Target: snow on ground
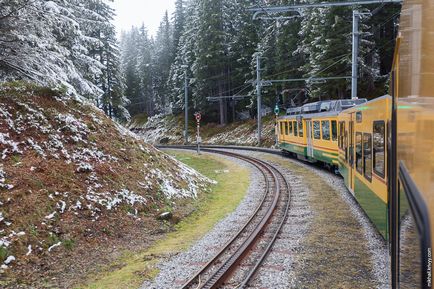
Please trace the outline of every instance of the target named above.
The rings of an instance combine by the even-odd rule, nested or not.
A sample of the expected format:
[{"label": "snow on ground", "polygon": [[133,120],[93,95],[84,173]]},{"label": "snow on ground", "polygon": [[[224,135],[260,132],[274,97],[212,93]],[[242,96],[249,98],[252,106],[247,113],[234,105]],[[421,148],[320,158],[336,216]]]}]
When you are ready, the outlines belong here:
[{"label": "snow on ground", "polygon": [[[148,119],[146,123],[142,124],[134,120],[127,127],[136,132],[145,142],[153,144],[182,144],[184,141],[183,134],[184,124],[181,119],[171,115],[156,115]],[[219,144],[242,145],[257,145],[256,121],[252,120],[233,123],[223,127],[212,124],[208,124],[201,127],[202,135],[202,139],[205,144]],[[263,126],[262,136],[264,140],[264,145],[269,146],[274,145],[274,121],[268,118],[263,121]],[[190,140],[195,140],[195,132],[190,132]]]},{"label": "snow on ground", "polygon": [[133,121],[133,122],[128,125],[128,128],[134,131],[136,131],[145,142],[153,144],[159,144],[163,138],[169,143],[182,143],[183,139],[182,132],[181,133],[182,128],[180,128],[181,124],[177,122],[176,118],[172,116],[168,116],[160,114],[150,117],[145,124],[140,124]]},{"label": "snow on ground", "polygon": [[[50,207],[41,218],[32,220],[34,228],[43,228],[53,234],[57,223],[62,221],[64,215],[69,214],[90,218],[94,223],[108,211],[114,211],[125,206],[132,208],[124,213],[136,217],[140,211],[154,203],[155,196],[161,195],[171,201],[182,198],[196,198],[201,191],[205,190],[212,181],[144,142],[136,135],[123,127],[110,121],[99,110],[71,99],[63,99],[55,96],[47,102],[54,102],[47,105],[45,100],[40,102],[33,92],[26,96],[23,89],[23,96],[8,95],[8,90],[3,88],[0,92],[0,156],[2,160],[0,167],[0,231],[0,250],[14,251],[13,245],[25,246],[22,255],[9,255],[0,260],[6,267],[13,266],[12,257],[18,260],[30,255],[55,251],[60,243],[53,244],[49,247],[42,241],[32,244],[19,241],[28,232],[16,233],[15,222],[9,218],[9,211],[16,195],[35,193],[31,190],[25,189],[28,184],[23,184],[10,176],[20,174],[37,174],[43,165],[54,163],[58,166],[54,170],[65,167],[65,177],[58,171],[46,171],[43,177],[49,178],[51,173],[55,173],[72,181],[80,180],[79,185],[85,188],[81,193],[57,190],[38,190],[38,202],[45,203],[39,198],[45,198]],[[97,141],[100,135],[112,133],[108,139],[118,140],[118,147],[110,143]],[[134,178],[129,176],[120,176],[119,170],[126,167],[134,174]],[[58,181],[53,177],[50,182]]]}]

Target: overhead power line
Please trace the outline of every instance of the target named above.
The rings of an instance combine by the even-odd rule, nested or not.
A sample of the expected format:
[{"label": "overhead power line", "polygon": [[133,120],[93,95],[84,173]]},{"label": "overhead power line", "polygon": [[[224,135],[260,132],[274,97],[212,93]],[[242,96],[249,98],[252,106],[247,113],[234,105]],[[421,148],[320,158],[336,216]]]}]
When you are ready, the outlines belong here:
[{"label": "overhead power line", "polygon": [[248,11],[254,12],[253,19],[257,19],[260,14],[266,13],[267,15],[272,14],[288,12],[293,11],[298,11],[304,9],[325,7],[348,6],[363,5],[376,4],[381,3],[379,4],[396,3],[402,3],[403,0],[364,0],[362,1],[355,1],[333,2],[329,2],[306,4],[302,4],[285,6],[263,7],[256,7],[248,8]]}]

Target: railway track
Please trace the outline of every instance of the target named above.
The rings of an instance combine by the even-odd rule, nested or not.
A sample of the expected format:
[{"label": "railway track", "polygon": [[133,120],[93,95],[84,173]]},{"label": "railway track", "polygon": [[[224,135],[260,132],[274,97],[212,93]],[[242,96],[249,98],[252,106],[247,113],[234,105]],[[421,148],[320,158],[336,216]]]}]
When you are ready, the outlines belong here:
[{"label": "railway track", "polygon": [[[189,280],[182,286],[183,289],[192,288],[202,288],[206,289],[230,287],[231,288],[245,288],[253,281],[258,270],[270,251],[287,217],[290,207],[291,194],[290,187],[285,178],[275,167],[258,159],[226,151],[211,149],[204,149],[203,151],[220,154],[240,159],[251,164],[260,170],[265,180],[265,191],[262,200],[246,223],[242,227],[210,261],[204,266]],[[183,149],[192,149],[187,147],[177,147]]]}]

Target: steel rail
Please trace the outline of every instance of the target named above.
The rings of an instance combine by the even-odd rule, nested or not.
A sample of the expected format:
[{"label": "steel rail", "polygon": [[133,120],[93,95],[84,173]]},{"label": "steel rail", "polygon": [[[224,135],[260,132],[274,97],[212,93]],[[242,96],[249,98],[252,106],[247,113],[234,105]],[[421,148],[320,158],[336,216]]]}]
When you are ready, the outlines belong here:
[{"label": "steel rail", "polygon": [[[203,289],[210,289],[217,288],[224,283],[224,282],[235,270],[235,269],[244,257],[256,243],[261,235],[261,234],[270,221],[277,207],[278,202],[280,195],[280,186],[276,174],[267,166],[265,166],[267,170],[271,173],[275,183],[275,191],[272,205],[268,209],[265,215],[262,217],[260,222],[249,236],[237,249],[229,258],[229,259],[224,262],[201,287]],[[240,156],[237,154],[222,151],[208,150],[208,151],[236,157]],[[262,163],[254,158],[250,158],[258,163]]]},{"label": "steel rail", "polygon": [[[270,222],[276,212],[281,194],[280,182],[283,180],[284,188],[288,194],[288,198],[283,216],[267,247],[256,262],[254,267],[237,287],[245,288],[268,255],[282,228],[287,217],[289,211],[291,195],[290,187],[282,173],[279,172],[278,169],[271,165],[258,159],[226,151],[216,150],[214,146],[213,149],[205,149],[205,151],[229,156],[244,160],[258,168],[264,176],[266,183],[266,191],[263,198],[249,219],[244,225],[207,264],[203,267],[191,278],[184,284],[182,288],[191,288],[195,285],[199,288],[217,288],[225,282],[232,274],[236,269],[238,265],[249,252],[251,248],[255,245]],[[267,210],[265,215],[261,217],[259,222],[254,229],[229,258],[215,271],[211,275],[203,284],[200,284],[200,277],[204,274],[227,252],[229,248],[245,231],[249,225],[254,224],[253,219],[257,218],[259,210],[263,207],[268,194],[270,194],[270,178],[267,179],[267,174],[271,175],[275,186],[273,203]],[[182,146],[163,146],[164,148],[187,149],[194,149],[194,147]],[[227,149],[229,147],[220,147]]]},{"label": "steel rail", "polygon": [[239,284],[237,288],[247,288],[248,283],[249,283],[270,252],[272,247],[277,239],[287,218],[290,209],[291,197],[291,189],[286,179],[281,172],[274,167],[275,166],[270,165],[273,169],[277,171],[279,176],[281,177],[289,195],[285,210],[284,215],[272,239],[269,243],[267,247],[254,267],[249,273],[247,277],[245,278],[241,284]]},{"label": "steel rail", "polygon": [[[254,162],[253,162],[246,157],[237,157],[246,161],[257,167],[264,177],[266,184],[265,193],[261,201],[256,208],[254,212],[240,230],[229,240],[217,254],[191,278],[181,287],[185,289],[189,288],[194,285],[201,275],[205,273],[229,248],[242,234],[257,216],[257,214],[266,201],[267,194],[269,193],[270,187],[270,183],[267,179],[266,173]],[[188,148],[182,147],[184,149],[192,149]]]}]

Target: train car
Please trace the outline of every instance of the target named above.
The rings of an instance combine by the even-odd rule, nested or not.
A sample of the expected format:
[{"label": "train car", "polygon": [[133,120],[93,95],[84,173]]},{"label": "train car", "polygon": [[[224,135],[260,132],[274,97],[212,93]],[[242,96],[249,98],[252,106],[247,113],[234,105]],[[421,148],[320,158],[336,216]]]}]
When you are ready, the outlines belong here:
[{"label": "train car", "polygon": [[365,103],[366,99],[358,100],[346,100],[324,101],[306,104],[302,107],[288,110],[289,115],[283,117],[278,120],[278,144],[282,151],[296,156],[297,158],[311,162],[320,162],[331,168],[338,168],[338,129],[337,124],[339,112],[354,106],[358,104]]},{"label": "train car", "polygon": [[434,223],[434,24],[434,2],[430,0],[409,0],[404,2],[401,14],[400,25],[400,37],[398,38],[392,74],[392,89],[390,147],[389,204],[391,268],[392,288],[432,288],[432,254]]},{"label": "train car", "polygon": [[340,113],[338,118],[339,124],[339,169],[340,173],[344,178],[346,186],[355,197],[363,209],[386,240],[388,237],[388,209],[387,170],[387,150],[386,146],[387,126],[390,120],[390,110],[391,96],[384,96],[350,109],[345,110]]},{"label": "train car", "polygon": [[312,158],[325,164],[331,167],[338,167],[338,157],[337,134],[337,123],[338,111],[332,111],[330,112],[318,113],[310,115],[305,115],[304,120],[306,124],[307,134],[307,155]]},{"label": "train car", "polygon": [[[390,259],[387,264],[390,268],[390,284],[392,288],[432,288],[432,253],[434,225],[434,24],[434,2],[430,0],[405,0],[402,9],[400,23],[400,36],[397,41],[394,62],[392,68],[390,96],[384,96],[366,103],[359,103],[349,100],[342,100],[334,104],[329,103],[329,109],[322,110],[320,102],[289,110],[289,115],[280,119],[279,144],[281,149],[313,162],[317,161],[332,165],[336,164],[335,151],[337,151],[339,170],[345,181],[346,185],[369,217],[389,244]],[[296,122],[301,123],[296,126],[303,129],[301,140],[290,134],[289,124]],[[346,101],[350,104],[345,108]]]},{"label": "train car", "polygon": [[298,115],[289,115],[291,116],[286,116],[278,120],[279,130],[278,141],[279,139],[279,145],[282,150],[288,153],[296,155],[300,158],[306,158],[307,149],[305,129],[303,122]]}]

